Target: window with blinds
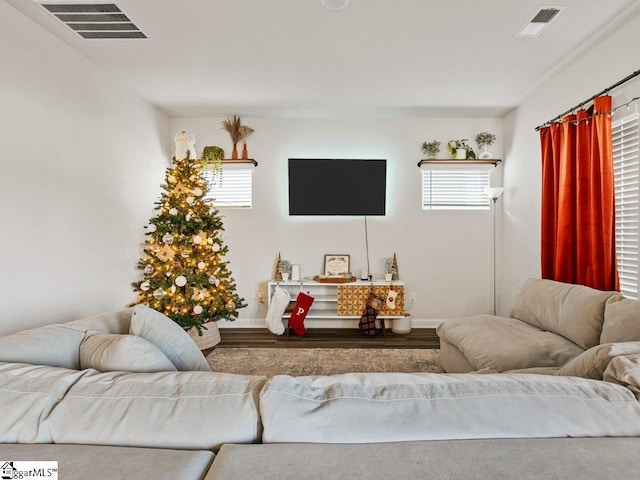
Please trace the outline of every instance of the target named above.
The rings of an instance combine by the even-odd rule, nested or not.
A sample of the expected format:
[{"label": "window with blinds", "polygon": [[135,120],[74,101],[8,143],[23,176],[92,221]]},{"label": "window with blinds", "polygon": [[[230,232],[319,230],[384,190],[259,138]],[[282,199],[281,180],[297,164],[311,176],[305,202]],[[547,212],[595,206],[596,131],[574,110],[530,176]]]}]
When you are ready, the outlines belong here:
[{"label": "window with blinds", "polygon": [[204,172],[206,180],[209,184],[209,191],[206,197],[212,199],[213,203],[216,208],[252,208],[252,178],[253,168],[247,168],[242,169],[226,167],[224,165],[221,171],[215,173],[213,169],[208,169]]},{"label": "window with blinds", "polygon": [[488,210],[490,206],[490,201],[485,190],[490,186],[490,171],[484,168],[452,168],[450,169],[427,169],[422,171],[422,208],[426,210]]},{"label": "window with blinds", "polygon": [[614,121],[612,125],[613,157],[616,214],[615,227],[617,259],[621,292],[627,298],[638,299],[639,283],[639,230],[640,188],[640,157],[639,153],[640,145],[640,114],[635,113]]}]

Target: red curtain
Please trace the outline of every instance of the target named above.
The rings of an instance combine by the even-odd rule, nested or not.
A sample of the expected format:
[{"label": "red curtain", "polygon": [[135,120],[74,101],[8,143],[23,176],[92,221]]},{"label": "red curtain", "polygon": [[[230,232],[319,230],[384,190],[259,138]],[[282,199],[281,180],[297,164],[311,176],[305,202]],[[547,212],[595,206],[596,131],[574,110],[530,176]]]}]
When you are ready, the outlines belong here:
[{"label": "red curtain", "polygon": [[619,285],[615,249],[615,210],[611,131],[611,96],[603,96],[596,99],[592,107],[564,117],[562,121],[540,129],[540,136],[542,155],[542,193],[541,270],[543,278],[583,285],[602,290],[619,290]]}]

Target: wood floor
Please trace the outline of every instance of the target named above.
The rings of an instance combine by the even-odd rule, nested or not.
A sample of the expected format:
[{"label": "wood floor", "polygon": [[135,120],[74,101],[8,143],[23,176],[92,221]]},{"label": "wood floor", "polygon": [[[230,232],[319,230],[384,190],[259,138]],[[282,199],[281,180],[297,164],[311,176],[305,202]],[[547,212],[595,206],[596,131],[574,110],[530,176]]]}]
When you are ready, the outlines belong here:
[{"label": "wood floor", "polygon": [[221,342],[214,348],[371,348],[427,349],[439,349],[439,339],[433,328],[412,329],[409,334],[397,334],[388,329],[384,336],[380,333],[374,337],[364,337],[358,329],[328,329],[320,328],[307,330],[307,334],[303,337],[296,336],[295,334],[278,336],[263,328],[220,328]]}]

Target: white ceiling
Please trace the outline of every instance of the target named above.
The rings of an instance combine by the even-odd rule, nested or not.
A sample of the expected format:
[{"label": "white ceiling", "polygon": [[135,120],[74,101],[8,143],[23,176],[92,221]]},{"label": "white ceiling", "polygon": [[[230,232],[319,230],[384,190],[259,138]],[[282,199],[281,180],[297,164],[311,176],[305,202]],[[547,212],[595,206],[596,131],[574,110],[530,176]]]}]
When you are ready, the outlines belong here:
[{"label": "white ceiling", "polygon": [[[225,116],[236,113],[244,117],[269,116],[355,117],[390,116],[502,116],[521,103],[536,86],[640,13],[640,0],[563,0],[558,3],[543,3],[537,0],[352,0],[347,8],[337,11],[328,10],[317,0],[119,0],[115,2],[148,36],[149,40],[84,40],[31,0],[4,0],[171,116]],[[513,36],[543,6],[558,5],[567,7],[538,38],[517,38]]]}]

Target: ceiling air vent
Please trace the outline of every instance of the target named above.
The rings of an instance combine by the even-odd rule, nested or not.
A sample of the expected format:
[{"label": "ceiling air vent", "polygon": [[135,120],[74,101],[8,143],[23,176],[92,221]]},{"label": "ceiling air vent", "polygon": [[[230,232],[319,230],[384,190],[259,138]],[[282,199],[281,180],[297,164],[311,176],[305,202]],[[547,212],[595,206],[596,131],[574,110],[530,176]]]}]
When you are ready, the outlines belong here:
[{"label": "ceiling air vent", "polygon": [[518,37],[534,37],[540,35],[545,28],[554,20],[557,18],[558,14],[567,8],[563,6],[542,6],[539,10],[533,17],[533,18],[522,27],[515,36]]},{"label": "ceiling air vent", "polygon": [[43,7],[84,39],[146,39],[147,37],[115,3],[62,3],[40,2]]}]

